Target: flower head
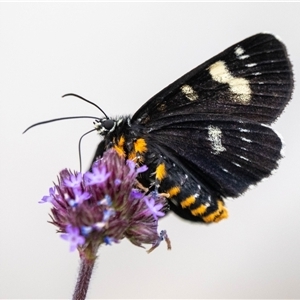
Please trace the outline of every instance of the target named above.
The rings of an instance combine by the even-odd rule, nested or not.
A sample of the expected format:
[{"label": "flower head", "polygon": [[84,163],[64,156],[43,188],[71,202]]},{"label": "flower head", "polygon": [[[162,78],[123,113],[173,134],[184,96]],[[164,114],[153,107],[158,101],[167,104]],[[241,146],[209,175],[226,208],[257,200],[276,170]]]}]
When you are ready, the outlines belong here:
[{"label": "flower head", "polygon": [[138,188],[137,181],[138,174],[147,170],[146,166],[139,167],[132,161],[120,157],[115,150],[111,149],[104,153],[103,157],[93,164],[92,171],[84,174],[72,172],[66,169],[60,172],[58,184],[49,190],[49,196],[44,196],[40,202],[50,202],[53,206],[51,210],[51,223],[58,227],[58,231],[62,233],[61,237],[69,242],[71,251],[77,248],[82,256],[95,256],[95,250],[102,244],[118,243],[122,238],[127,238],[135,245],[142,247],[142,244],[151,244],[152,248],[157,246],[161,238],[157,231],[158,219],[164,216],[168,205],[164,197],[156,193],[147,194]]}]

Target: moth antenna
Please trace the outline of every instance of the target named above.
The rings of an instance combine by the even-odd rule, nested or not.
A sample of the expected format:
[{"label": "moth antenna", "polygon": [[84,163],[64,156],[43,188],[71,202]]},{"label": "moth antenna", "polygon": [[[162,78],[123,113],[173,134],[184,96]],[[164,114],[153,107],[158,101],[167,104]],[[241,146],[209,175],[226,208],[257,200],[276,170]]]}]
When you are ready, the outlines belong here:
[{"label": "moth antenna", "polygon": [[64,120],[73,119],[86,118],[90,118],[96,120],[101,120],[97,117],[91,116],[73,116],[71,117],[64,117],[52,119],[44,121],[39,122],[34,124],[30,126],[26,129],[24,130],[23,134],[25,133],[30,129],[36,126],[41,125],[48,123]]},{"label": "moth antenna", "polygon": [[68,93],[66,94],[65,94],[61,97],[73,96],[78,98],[94,106],[100,110],[104,115],[108,120],[109,118],[106,114],[98,105],[91,101],[84,98],[83,97],[73,93]]},{"label": "moth antenna", "polygon": [[80,137],[78,145],[79,156],[80,174],[82,171],[82,163],[81,148],[81,142],[83,138],[84,137],[90,133],[96,130],[97,129],[93,129],[85,133]]}]

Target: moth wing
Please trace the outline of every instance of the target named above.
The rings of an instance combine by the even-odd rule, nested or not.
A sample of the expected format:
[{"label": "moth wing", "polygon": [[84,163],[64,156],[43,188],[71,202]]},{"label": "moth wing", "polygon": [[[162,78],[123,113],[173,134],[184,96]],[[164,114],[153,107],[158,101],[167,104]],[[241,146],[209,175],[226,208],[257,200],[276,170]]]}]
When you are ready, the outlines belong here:
[{"label": "moth wing", "polygon": [[150,126],[158,120],[167,116],[180,116],[196,113],[206,113],[225,114],[266,124],[272,123],[281,113],[290,99],[293,88],[293,77],[292,68],[284,44],[271,34],[261,33],[250,37],[232,46],[189,72],[162,90],[143,105],[133,116],[132,123],[142,124]]}]

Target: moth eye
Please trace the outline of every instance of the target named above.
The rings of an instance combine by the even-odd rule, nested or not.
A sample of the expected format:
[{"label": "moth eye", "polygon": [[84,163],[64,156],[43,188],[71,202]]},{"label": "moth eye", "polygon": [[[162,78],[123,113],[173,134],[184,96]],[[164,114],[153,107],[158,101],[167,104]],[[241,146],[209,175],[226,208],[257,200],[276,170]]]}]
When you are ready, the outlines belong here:
[{"label": "moth eye", "polygon": [[108,131],[112,129],[114,126],[115,122],[113,120],[109,119],[102,121],[101,123],[104,128]]}]

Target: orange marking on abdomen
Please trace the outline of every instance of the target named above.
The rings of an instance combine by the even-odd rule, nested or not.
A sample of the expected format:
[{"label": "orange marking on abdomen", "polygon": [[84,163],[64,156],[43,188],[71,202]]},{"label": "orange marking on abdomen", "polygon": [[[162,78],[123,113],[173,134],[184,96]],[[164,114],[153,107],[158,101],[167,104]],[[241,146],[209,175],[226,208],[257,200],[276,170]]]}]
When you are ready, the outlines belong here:
[{"label": "orange marking on abdomen", "polygon": [[179,194],[180,192],[180,187],[176,186],[173,187],[166,191],[166,193],[168,193],[170,198]]},{"label": "orange marking on abdomen", "polygon": [[211,222],[218,222],[222,220],[223,219],[228,217],[228,212],[224,205],[223,201],[219,200],[216,202],[218,203],[218,207],[216,211],[213,212],[206,216],[202,217],[204,221],[208,223]]},{"label": "orange marking on abdomen", "polygon": [[195,196],[192,195],[188,197],[181,202],[180,203],[183,209],[184,208],[188,207],[195,203],[196,199]]},{"label": "orange marking on abdomen", "polygon": [[201,204],[200,206],[195,209],[191,210],[191,213],[195,216],[199,215],[202,216],[206,211],[207,207],[205,205]]},{"label": "orange marking on abdomen", "polygon": [[156,169],[156,179],[158,179],[160,181],[166,177],[167,173],[166,168],[164,163],[162,163],[158,165]]}]

